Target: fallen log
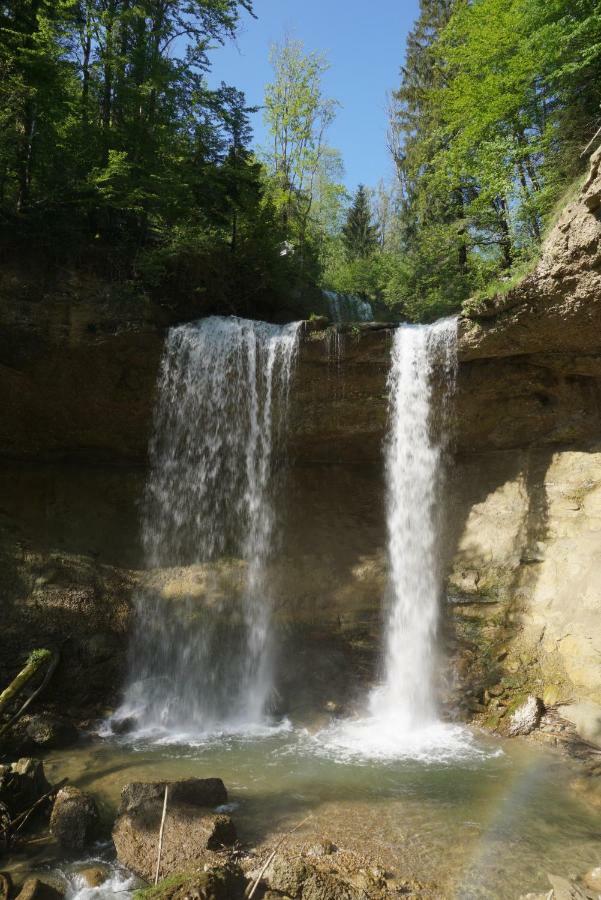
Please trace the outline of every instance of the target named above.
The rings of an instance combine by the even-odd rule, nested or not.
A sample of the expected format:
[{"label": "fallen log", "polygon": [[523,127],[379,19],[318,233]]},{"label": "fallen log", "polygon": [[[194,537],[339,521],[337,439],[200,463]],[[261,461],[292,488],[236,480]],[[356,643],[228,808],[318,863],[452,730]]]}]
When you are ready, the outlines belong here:
[{"label": "fallen log", "polygon": [[5,724],[0,727],[0,738],[21,718],[27,709],[36,698],[46,687],[57,667],[61,656],[56,652],[52,657],[43,679],[39,686],[36,688],[15,714]]},{"label": "fallen log", "polygon": [[0,695],[0,714],[22,691],[25,686],[51,657],[50,651],[42,649],[35,650],[31,653],[25,666],[11,683]]},{"label": "fallen log", "polygon": [[19,832],[36,809],[58,792],[63,787],[67,784],[69,778],[64,778],[54,786],[25,811],[16,817],[11,823],[11,831],[13,836]]}]

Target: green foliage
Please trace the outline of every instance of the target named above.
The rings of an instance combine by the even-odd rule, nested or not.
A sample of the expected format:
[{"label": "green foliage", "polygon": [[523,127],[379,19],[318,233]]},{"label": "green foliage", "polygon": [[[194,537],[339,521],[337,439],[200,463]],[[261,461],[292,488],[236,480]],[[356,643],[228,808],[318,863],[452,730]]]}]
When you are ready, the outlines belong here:
[{"label": "green foliage", "polygon": [[513,284],[531,265],[559,197],[581,169],[580,152],[601,122],[601,12],[597,0],[421,0],[420,16],[409,36],[400,89],[394,95],[391,111],[391,142],[402,197],[396,224],[404,266],[384,289],[387,301],[402,306],[410,318],[428,318],[431,313],[457,309],[463,300],[474,293],[484,296]]},{"label": "green foliage", "polygon": [[280,252],[286,237],[269,198],[264,166],[250,153],[250,110],[241,91],[224,84],[212,91],[206,83],[210,48],[234,36],[241,12],[252,13],[252,0],[48,0],[11,0],[0,5],[0,230],[5,241],[31,252],[32,245],[55,260],[102,264],[109,276],[138,285],[138,292],[166,289],[187,296],[192,292],[225,306],[251,310],[258,296],[274,297],[297,273],[297,263]]},{"label": "green foliage", "polygon": [[366,259],[375,252],[377,244],[377,228],[372,222],[372,217],[367,192],[363,185],[359,185],[347,214],[345,223],[342,229],[342,237],[348,260],[354,262]]}]

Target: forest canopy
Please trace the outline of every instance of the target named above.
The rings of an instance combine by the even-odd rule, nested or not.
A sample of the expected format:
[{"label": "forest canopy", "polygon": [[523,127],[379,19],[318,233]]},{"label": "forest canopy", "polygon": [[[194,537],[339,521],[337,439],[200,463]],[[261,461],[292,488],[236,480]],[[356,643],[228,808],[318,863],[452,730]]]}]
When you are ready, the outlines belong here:
[{"label": "forest canopy", "polygon": [[250,109],[241,90],[226,84],[209,88],[211,50],[234,37],[242,17],[254,17],[253,0],[11,0],[0,3],[0,233],[5,247],[43,254],[55,261],[100,266],[112,279],[148,290],[213,297],[221,311],[255,313],[259,297],[269,296],[273,310],[291,296],[324,288],[360,294],[377,303],[383,314],[423,321],[458,309],[466,297],[505,286],[532,264],[558,201],[584,170],[583,149],[601,125],[601,9],[597,0],[421,0],[419,16],[407,40],[400,82],[391,97],[389,142],[395,174],[390,182],[346,192],[342,157],[327,139],[339,105],[322,90],[328,59],[290,38],[271,48],[272,78],[265,90],[266,147],[254,149]]},{"label": "forest canopy", "polygon": [[390,145],[396,169],[392,223],[380,217],[380,232],[386,227],[386,238],[381,241],[380,258],[374,253],[374,271],[382,274],[374,290],[401,314],[418,321],[456,310],[464,299],[477,292],[501,289],[532,264],[558,201],[586,167],[582,152],[601,124],[601,5],[591,0],[421,0],[419,17],[408,39],[400,83],[390,103]]}]

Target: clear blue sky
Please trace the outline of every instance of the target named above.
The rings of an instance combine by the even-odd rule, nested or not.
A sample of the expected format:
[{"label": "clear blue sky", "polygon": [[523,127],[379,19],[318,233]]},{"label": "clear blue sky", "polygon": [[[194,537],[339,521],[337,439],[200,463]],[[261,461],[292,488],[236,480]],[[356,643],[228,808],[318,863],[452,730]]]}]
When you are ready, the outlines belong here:
[{"label": "clear blue sky", "polygon": [[[271,43],[281,41],[286,34],[303,41],[306,49],[326,52],[331,66],[325,80],[326,93],[342,104],[328,138],[329,144],[341,151],[345,165],[347,186],[352,190],[361,182],[374,187],[380,178],[391,175],[391,165],[386,145],[386,94],[398,84],[407,33],[418,13],[419,0],[259,0],[255,0],[256,21],[244,14],[236,47],[232,44],[212,52],[213,68],[211,83],[224,81],[245,91],[249,105],[261,105],[264,86],[271,78],[268,56]],[[264,143],[265,135],[261,112],[254,117],[255,138],[258,144]]]}]

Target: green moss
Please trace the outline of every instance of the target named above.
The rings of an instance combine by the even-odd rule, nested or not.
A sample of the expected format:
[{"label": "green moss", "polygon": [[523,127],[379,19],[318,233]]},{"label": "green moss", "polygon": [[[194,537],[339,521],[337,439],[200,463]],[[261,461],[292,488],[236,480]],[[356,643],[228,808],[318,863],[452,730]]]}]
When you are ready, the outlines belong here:
[{"label": "green moss", "polygon": [[171,894],[188,883],[200,874],[193,871],[175,874],[163,880],[157,885],[139,889],[134,892],[134,900],[158,900],[166,895],[171,896]]},{"label": "green moss", "polygon": [[36,649],[31,652],[28,658],[27,662],[28,666],[30,664],[41,663],[50,659],[52,654],[50,650],[44,649]]}]

